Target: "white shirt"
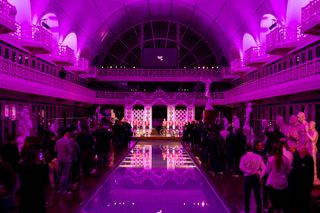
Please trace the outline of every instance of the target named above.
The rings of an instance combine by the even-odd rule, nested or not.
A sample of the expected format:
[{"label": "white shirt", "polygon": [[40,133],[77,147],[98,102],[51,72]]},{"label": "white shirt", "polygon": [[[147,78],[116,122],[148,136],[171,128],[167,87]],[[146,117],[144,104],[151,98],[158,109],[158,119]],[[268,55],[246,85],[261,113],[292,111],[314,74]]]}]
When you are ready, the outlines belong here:
[{"label": "white shirt", "polygon": [[287,157],[287,158],[289,161],[290,168],[291,168],[293,160],[293,156],[292,152],[289,151],[285,148],[283,148],[283,156]]},{"label": "white shirt", "polygon": [[281,168],[278,171],[276,168],[276,163],[275,158],[276,157],[273,156],[269,157],[267,167],[267,172],[269,175],[266,183],[267,187],[269,185],[273,187],[275,189],[282,190],[288,187],[288,185],[287,176],[290,171],[291,165],[290,167],[289,161],[286,156],[282,156],[282,160],[283,160]]},{"label": "white shirt", "polygon": [[248,152],[241,158],[240,163],[240,167],[241,171],[243,171],[245,176],[256,175],[260,175],[258,176],[263,177],[265,173],[266,167],[261,156],[252,152]]}]

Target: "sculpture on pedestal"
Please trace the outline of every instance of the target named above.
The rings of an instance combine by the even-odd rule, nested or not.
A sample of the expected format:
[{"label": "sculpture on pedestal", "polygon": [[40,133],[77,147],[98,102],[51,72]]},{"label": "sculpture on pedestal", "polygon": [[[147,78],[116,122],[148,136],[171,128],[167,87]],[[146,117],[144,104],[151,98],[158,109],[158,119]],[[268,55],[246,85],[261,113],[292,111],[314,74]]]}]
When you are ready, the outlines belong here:
[{"label": "sculpture on pedestal", "polygon": [[235,116],[234,114],[232,122],[232,126],[234,131],[235,134],[239,128],[240,130],[240,122],[236,114]]},{"label": "sculpture on pedestal", "polygon": [[20,115],[18,122],[17,131],[17,136],[18,134],[17,141],[19,150],[21,150],[22,147],[24,143],[26,137],[30,136],[30,134],[32,127],[32,121],[31,121],[29,109],[25,107],[21,112]]},{"label": "sculpture on pedestal", "polygon": [[297,147],[300,139],[300,135],[299,131],[301,130],[298,118],[296,115],[293,115],[290,117],[288,129],[286,136],[287,136],[288,146],[290,147],[295,146]]},{"label": "sculpture on pedestal", "polygon": [[57,119],[55,119],[51,125],[50,127],[50,131],[53,133],[54,133],[55,136],[58,137],[58,134],[59,124]]},{"label": "sculpture on pedestal", "polygon": [[317,172],[317,143],[319,136],[318,132],[315,127],[316,127],[316,123],[314,121],[310,121],[309,128],[309,130],[307,126],[306,131],[306,135],[308,138],[310,142],[308,145],[308,148],[309,152],[313,159],[314,163],[314,185],[320,185],[320,180],[318,179]]},{"label": "sculpture on pedestal", "polygon": [[300,124],[299,129],[300,138],[298,143],[298,147],[305,146],[307,145],[308,141],[308,139],[306,134],[306,132],[307,134],[306,129],[309,129],[309,125],[307,121],[306,122],[306,117],[304,112],[299,112],[297,115],[298,119]]},{"label": "sculpture on pedestal", "polygon": [[253,144],[252,143],[254,139],[254,136],[251,130],[250,121],[250,114],[252,111],[252,104],[249,102],[246,107],[246,112],[245,123],[243,127],[243,132],[247,139],[247,143],[249,144]]}]

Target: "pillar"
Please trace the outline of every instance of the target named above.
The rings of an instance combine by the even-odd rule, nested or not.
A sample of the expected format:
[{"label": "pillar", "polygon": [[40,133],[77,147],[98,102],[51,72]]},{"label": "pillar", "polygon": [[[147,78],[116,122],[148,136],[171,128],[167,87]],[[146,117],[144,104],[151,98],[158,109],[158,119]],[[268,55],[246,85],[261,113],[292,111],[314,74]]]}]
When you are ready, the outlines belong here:
[{"label": "pillar", "polygon": [[[144,124],[144,128],[145,130],[148,129],[148,134],[150,134],[152,129],[152,106],[150,105],[145,105],[144,108],[144,117],[143,119],[145,123]],[[148,126],[145,125],[148,124]]]},{"label": "pillar", "polygon": [[125,105],[124,110],[124,116],[125,120],[131,124],[132,126],[133,119],[132,114],[133,116],[132,111],[132,106],[130,105]]},{"label": "pillar", "polygon": [[190,122],[194,120],[195,118],[195,106],[193,105],[188,105],[187,108],[187,122]]},{"label": "pillar", "polygon": [[174,125],[175,121],[175,106],[173,105],[168,105],[167,108],[167,127],[169,127],[169,123],[171,120]]}]

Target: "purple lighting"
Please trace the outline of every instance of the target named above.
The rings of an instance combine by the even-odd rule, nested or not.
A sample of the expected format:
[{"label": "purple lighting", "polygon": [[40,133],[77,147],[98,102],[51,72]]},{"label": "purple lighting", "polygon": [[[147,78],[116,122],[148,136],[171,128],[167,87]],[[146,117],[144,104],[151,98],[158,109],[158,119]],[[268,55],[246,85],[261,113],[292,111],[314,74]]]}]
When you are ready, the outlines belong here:
[{"label": "purple lighting", "polygon": [[[84,206],[79,212],[182,212],[229,212],[218,196],[208,183],[206,179],[200,171],[195,165],[189,155],[179,143],[173,143],[168,144],[141,142],[140,141],[106,180],[93,196]],[[144,168],[143,166],[147,161],[153,168]]]}]

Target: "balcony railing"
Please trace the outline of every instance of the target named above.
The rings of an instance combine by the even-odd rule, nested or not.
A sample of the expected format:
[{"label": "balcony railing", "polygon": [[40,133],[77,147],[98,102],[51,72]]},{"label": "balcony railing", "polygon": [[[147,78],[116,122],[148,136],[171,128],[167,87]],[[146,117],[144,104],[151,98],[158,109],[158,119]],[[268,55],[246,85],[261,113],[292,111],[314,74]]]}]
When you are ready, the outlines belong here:
[{"label": "balcony railing", "polygon": [[[319,30],[320,20],[320,0],[314,0],[309,3],[309,4],[302,8],[301,12],[301,16],[302,30],[304,33],[316,34],[320,34]],[[312,27],[315,27],[314,32],[313,31]]]},{"label": "balcony railing", "polygon": [[122,68],[116,69],[118,68],[108,69],[110,68],[104,69],[101,68],[97,69],[97,76],[115,76],[136,77],[140,77],[138,76],[145,77],[222,77],[221,73],[221,69],[206,69],[208,68],[203,69],[199,68],[200,69],[130,69],[126,68],[120,69]]},{"label": "balcony railing", "polygon": [[[287,69],[256,80],[252,80],[245,82],[239,86],[236,87],[227,92],[228,97],[232,97],[234,96],[252,92],[261,89],[263,89],[278,85],[305,78],[320,74],[320,58],[317,58],[302,64]],[[308,88],[306,84],[306,89]]]},{"label": "balcony railing", "polygon": [[70,66],[70,70],[81,73],[86,74],[90,73],[89,72],[89,64],[88,60],[87,60],[84,58],[76,58],[74,65],[71,68]]},{"label": "balcony railing", "polygon": [[259,45],[261,46],[252,47],[245,51],[245,56],[244,58],[245,66],[251,66],[255,67],[260,66],[268,62],[270,55],[266,54],[266,46],[264,45]]},{"label": "balcony railing", "polygon": [[12,5],[6,0],[0,0],[0,33],[5,33],[14,32],[15,30],[15,17],[17,13],[16,7]]},{"label": "balcony railing", "polygon": [[[101,91],[97,91],[96,94],[96,98],[107,99],[138,99],[142,100],[149,99],[162,98],[166,99],[185,100],[195,99],[196,100],[207,100],[207,96],[206,98],[204,91],[203,93],[199,92],[163,92],[165,91],[159,92],[117,92]],[[224,98],[224,93],[222,92],[212,92],[211,96],[213,100],[223,100]]]},{"label": "balcony railing", "polygon": [[65,45],[59,45],[55,47],[52,54],[51,55],[51,60],[55,63],[62,66],[69,66],[74,65],[74,64],[76,60],[74,52],[74,50],[69,47]]},{"label": "balcony railing", "polygon": [[277,54],[281,55],[290,51],[296,47],[297,43],[297,28],[282,27],[278,27],[269,33],[266,37],[266,52],[270,54]]},{"label": "balcony railing", "polygon": [[13,35],[22,41],[22,46],[23,46],[31,52],[37,54],[43,54],[50,53],[52,50],[53,39],[52,34],[41,26],[37,25],[22,25],[16,24],[17,28],[16,32]]},{"label": "balcony railing", "polygon": [[63,80],[59,78],[32,68],[7,60],[1,57],[0,58],[0,74],[10,77],[12,77],[25,80],[31,82],[54,88],[56,88],[67,91],[74,92],[85,95],[92,96],[94,93],[89,89],[78,84],[70,82],[66,80]]}]

